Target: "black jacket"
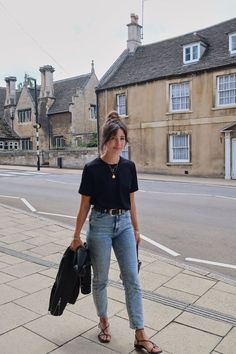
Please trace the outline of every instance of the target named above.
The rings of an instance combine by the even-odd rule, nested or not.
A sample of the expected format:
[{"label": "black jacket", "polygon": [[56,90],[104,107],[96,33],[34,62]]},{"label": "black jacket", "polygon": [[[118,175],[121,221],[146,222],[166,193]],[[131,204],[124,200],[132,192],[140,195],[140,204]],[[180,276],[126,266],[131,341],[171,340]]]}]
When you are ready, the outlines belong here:
[{"label": "black jacket", "polygon": [[91,264],[88,249],[85,244],[85,248],[79,248],[74,252],[68,247],[65,252],[61,260],[55,282],[52,288],[49,301],[49,306],[48,310],[52,315],[56,316],[60,316],[63,312],[67,304],[67,303],[74,304],[79,294],[80,289],[81,287],[81,293],[85,294],[89,294],[91,291]]}]

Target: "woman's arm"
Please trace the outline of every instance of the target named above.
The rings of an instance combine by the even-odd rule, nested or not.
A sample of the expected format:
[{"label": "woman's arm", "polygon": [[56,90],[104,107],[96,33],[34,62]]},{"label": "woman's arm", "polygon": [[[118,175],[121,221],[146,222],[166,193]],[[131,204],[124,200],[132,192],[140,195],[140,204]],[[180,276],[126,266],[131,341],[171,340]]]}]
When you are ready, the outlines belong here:
[{"label": "woman's arm", "polygon": [[134,193],[130,193],[131,211],[130,209],[131,215],[131,219],[134,230],[135,238],[138,246],[141,242],[140,233],[139,231],[137,215],[135,200],[135,196]]},{"label": "woman's arm", "polygon": [[80,206],[76,221],[76,225],[74,233],[74,237],[70,245],[70,247],[72,250],[76,250],[78,247],[83,246],[83,242],[80,237],[80,234],[83,226],[86,220],[88,213],[90,209],[90,203],[91,197],[89,196],[82,195],[81,198]]}]

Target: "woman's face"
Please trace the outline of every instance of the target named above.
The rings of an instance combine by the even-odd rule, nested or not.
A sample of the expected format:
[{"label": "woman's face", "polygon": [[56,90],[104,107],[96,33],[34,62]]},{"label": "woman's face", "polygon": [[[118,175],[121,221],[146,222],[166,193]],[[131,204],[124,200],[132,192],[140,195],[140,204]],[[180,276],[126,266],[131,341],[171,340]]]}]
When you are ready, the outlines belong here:
[{"label": "woman's face", "polygon": [[119,155],[124,148],[126,144],[125,135],[122,129],[118,129],[114,135],[112,135],[108,142],[106,144],[106,148],[108,152],[112,152],[119,153]]}]

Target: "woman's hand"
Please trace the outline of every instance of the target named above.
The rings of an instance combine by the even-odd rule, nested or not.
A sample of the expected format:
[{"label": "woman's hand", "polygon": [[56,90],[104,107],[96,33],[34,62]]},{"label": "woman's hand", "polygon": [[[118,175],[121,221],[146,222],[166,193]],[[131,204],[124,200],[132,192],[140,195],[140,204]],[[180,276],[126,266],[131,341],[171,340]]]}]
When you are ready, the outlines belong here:
[{"label": "woman's hand", "polygon": [[74,238],[71,243],[70,245],[70,249],[74,251],[77,251],[75,250],[79,247],[84,247],[84,242],[80,239],[82,238]]},{"label": "woman's hand", "polygon": [[139,246],[141,242],[141,239],[139,230],[134,230],[135,237],[137,245]]}]

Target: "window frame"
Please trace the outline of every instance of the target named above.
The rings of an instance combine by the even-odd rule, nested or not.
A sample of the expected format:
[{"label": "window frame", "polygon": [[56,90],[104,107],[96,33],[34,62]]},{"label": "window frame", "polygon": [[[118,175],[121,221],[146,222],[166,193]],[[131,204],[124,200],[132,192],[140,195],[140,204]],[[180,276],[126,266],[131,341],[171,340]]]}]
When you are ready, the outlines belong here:
[{"label": "window frame", "polygon": [[[127,98],[125,93],[124,92],[122,93],[116,94],[116,109],[119,115],[122,116],[126,116],[127,114]],[[119,99],[122,97],[124,97],[124,104],[121,105],[119,101]],[[122,110],[119,108],[124,107],[124,109]]]},{"label": "window frame", "polygon": [[21,148],[23,151],[27,151],[32,150],[32,142],[30,138],[25,138],[21,139]]},{"label": "window frame", "polygon": [[32,112],[31,108],[27,109],[24,109],[18,110],[18,123],[21,124],[31,122],[31,118]]},{"label": "window frame", "polygon": [[[234,107],[236,106],[236,73],[232,73],[228,74],[220,75],[216,76],[216,106],[219,107]],[[220,80],[227,77],[229,78],[231,77],[234,76],[234,80],[233,81],[235,84],[233,88],[225,88],[225,90],[220,90]],[[234,100],[235,102],[224,103],[220,103],[221,98],[220,95],[221,92],[228,92],[229,99],[232,97],[234,97]],[[233,96],[230,96],[230,92],[232,91],[235,91],[235,95]],[[228,84],[231,85],[230,78]],[[227,96],[223,98],[227,100]],[[222,83],[226,85],[227,83],[228,82],[224,83]]]},{"label": "window frame", "polygon": [[[61,149],[65,147],[65,140],[64,136],[60,135],[58,136],[54,136],[53,139],[53,145],[55,149]],[[60,141],[60,143],[59,144],[56,142]]]},{"label": "window frame", "polygon": [[[229,50],[230,54],[234,54],[232,55],[236,54],[236,32],[229,34]],[[232,47],[233,42],[232,44],[233,41],[232,38],[235,37],[235,49],[232,49],[233,45]]]},{"label": "window frame", "polygon": [[[190,163],[191,161],[191,156],[190,147],[191,149],[190,142],[190,134],[185,133],[182,133],[178,134],[170,134],[169,137],[169,147],[168,145],[169,150],[169,154],[168,159],[170,163],[175,163],[179,164],[184,163]],[[187,145],[185,146],[173,147],[173,143],[174,137],[182,137],[185,136],[187,137]],[[174,148],[177,149],[187,149],[187,157],[186,159],[180,158],[182,159],[178,159],[174,157]]]},{"label": "window frame", "polygon": [[[183,63],[186,64],[198,62],[200,58],[200,42],[198,43],[193,43],[186,45],[183,46]],[[193,59],[193,48],[196,47],[197,47],[197,58],[195,59]],[[188,60],[186,60],[186,50],[189,49],[190,49],[190,59]]]},{"label": "window frame", "polygon": [[97,106],[94,104],[90,104],[90,109],[89,107],[90,113],[90,119],[92,120],[96,120],[97,118]]},{"label": "window frame", "polygon": [[[190,85],[190,81],[185,81],[181,82],[175,82],[169,83],[169,112],[174,113],[189,112],[191,109],[191,94]],[[174,97],[172,96],[173,92],[173,87],[175,86],[179,86],[181,89],[181,86],[185,85],[188,84],[188,96],[178,96]],[[173,98],[185,99],[188,98],[188,108],[182,108],[182,105],[180,109],[174,109],[173,106]]]}]

